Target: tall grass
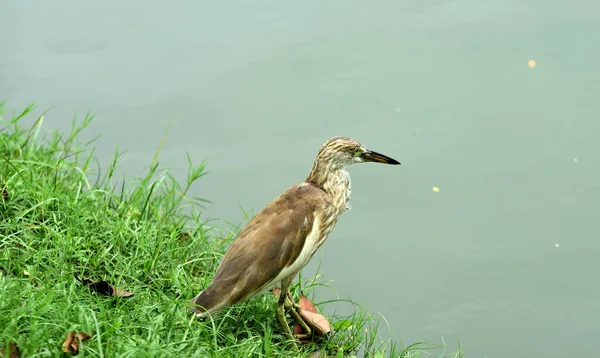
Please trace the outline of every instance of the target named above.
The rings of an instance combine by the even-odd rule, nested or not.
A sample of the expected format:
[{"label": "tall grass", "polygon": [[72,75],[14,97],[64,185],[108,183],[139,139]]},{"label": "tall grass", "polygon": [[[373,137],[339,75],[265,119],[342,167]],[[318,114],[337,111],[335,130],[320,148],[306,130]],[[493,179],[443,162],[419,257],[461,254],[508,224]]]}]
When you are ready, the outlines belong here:
[{"label": "tall grass", "polygon": [[[393,340],[381,341],[376,334],[380,320],[358,305],[349,317],[330,317],[334,329],[328,340],[303,346],[299,352],[291,352],[274,315],[276,300],[268,294],[256,298],[245,304],[229,308],[211,322],[196,321],[186,309],[188,300],[208,284],[224,251],[235,235],[235,231],[216,230],[200,218],[205,200],[190,196],[190,187],[206,173],[205,162],[196,163],[188,154],[189,167],[186,182],[181,184],[166,170],[160,170],[157,152],[145,175],[135,180],[115,177],[117,163],[121,154],[117,149],[107,167],[95,166],[93,142],[79,143],[79,134],[93,119],[89,114],[78,124],[74,121],[70,133],[65,135],[43,131],[44,116],[39,116],[32,127],[26,129],[20,122],[34,110],[33,105],[7,119],[0,117],[0,326],[0,348],[16,343],[23,357],[60,356],[62,342],[68,331],[84,331],[95,337],[83,343],[80,356],[118,357],[308,356],[317,352],[339,357],[360,354],[371,356],[415,357],[432,347],[424,344],[402,347]],[[75,279],[75,275],[95,280],[104,280],[135,295],[130,299],[96,295]],[[319,285],[315,280],[302,280],[302,290],[310,297],[313,289]],[[297,284],[292,289],[297,298],[301,286]]]}]

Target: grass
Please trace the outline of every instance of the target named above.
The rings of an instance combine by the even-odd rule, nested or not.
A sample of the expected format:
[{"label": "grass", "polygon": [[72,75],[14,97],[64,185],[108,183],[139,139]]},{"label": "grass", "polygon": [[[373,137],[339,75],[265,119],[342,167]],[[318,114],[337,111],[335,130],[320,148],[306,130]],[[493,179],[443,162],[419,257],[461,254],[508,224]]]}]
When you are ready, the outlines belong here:
[{"label": "grass", "polygon": [[[206,173],[204,162],[196,165],[188,154],[189,168],[186,182],[181,186],[167,170],[159,169],[157,152],[145,176],[135,180],[115,177],[115,169],[121,153],[117,150],[103,175],[94,164],[93,142],[79,143],[78,135],[93,119],[87,115],[79,125],[74,121],[69,135],[42,131],[43,115],[29,128],[23,128],[22,119],[34,111],[33,105],[7,119],[1,119],[0,134],[0,349],[16,343],[23,357],[61,356],[61,345],[68,331],[84,331],[94,336],[81,345],[79,356],[118,357],[308,356],[318,351],[337,357],[356,355],[402,357],[430,356],[432,345],[420,344],[404,347],[394,340],[379,340],[377,330],[380,320],[358,305],[341,299],[339,304],[353,304],[355,313],[347,317],[329,317],[334,329],[327,341],[303,346],[300,352],[291,352],[274,315],[275,299],[268,294],[256,298],[245,304],[229,308],[212,321],[202,322],[195,320],[185,307],[188,301],[208,284],[224,251],[235,236],[235,230],[219,230],[200,218],[205,200],[189,196],[189,188]],[[74,278],[75,274],[95,281],[103,280],[135,294],[131,299],[96,295]],[[309,296],[320,284],[313,279],[296,283],[292,289],[296,298],[302,291]]]}]

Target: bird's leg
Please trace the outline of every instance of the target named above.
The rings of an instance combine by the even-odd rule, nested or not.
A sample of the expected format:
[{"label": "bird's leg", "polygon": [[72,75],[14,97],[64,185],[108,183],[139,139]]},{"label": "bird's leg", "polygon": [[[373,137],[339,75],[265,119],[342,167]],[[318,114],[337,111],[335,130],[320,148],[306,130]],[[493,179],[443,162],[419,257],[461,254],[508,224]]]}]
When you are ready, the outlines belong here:
[{"label": "bird's leg", "polygon": [[289,301],[288,294],[289,288],[293,279],[293,275],[286,278],[281,281],[281,289],[279,298],[278,302],[278,306],[276,310],[276,314],[277,318],[282,326],[284,332],[288,337],[291,341],[292,346],[296,350],[298,349],[295,338],[292,334],[291,330],[285,318],[286,302]]},{"label": "bird's leg", "polygon": [[299,324],[304,333],[302,334],[294,334],[294,337],[298,339],[309,338],[311,337],[312,333],[311,329],[308,326],[304,320],[300,315],[301,307],[297,304],[292,302],[286,295],[286,299],[285,304],[286,310],[288,310],[293,319]]},{"label": "bird's leg", "polygon": [[276,310],[276,315],[283,329],[285,335],[291,340],[291,344],[294,349],[297,350],[298,348],[295,341],[296,339],[292,334],[291,330],[285,318],[284,305],[285,304],[278,304],[278,306]]}]

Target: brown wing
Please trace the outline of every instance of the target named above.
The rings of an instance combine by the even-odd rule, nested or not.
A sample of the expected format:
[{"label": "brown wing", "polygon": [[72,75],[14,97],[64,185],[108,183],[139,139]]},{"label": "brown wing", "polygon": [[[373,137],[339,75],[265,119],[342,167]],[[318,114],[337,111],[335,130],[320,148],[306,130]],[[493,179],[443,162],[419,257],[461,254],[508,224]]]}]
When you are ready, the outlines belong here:
[{"label": "brown wing", "polygon": [[316,210],[324,205],[328,199],[327,194],[315,186],[305,183],[301,183],[291,187],[274,200],[252,218],[245,228],[240,232],[224,256],[210,286],[192,300],[192,304],[198,305],[205,308],[201,312],[217,310],[227,305],[235,304],[248,298],[254,293],[270,282],[286,267],[292,264],[302,250],[306,237],[312,229]]}]

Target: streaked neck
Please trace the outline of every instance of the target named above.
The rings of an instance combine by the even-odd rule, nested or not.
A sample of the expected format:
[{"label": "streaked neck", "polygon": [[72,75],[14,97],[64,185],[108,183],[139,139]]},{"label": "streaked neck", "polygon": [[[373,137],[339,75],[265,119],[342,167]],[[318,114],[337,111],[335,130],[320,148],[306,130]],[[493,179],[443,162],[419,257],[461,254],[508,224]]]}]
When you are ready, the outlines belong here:
[{"label": "streaked neck", "polygon": [[334,205],[341,210],[346,207],[346,202],[348,201],[349,197],[350,176],[344,166],[335,166],[317,159],[312,168],[305,181],[319,187],[332,197]]}]

